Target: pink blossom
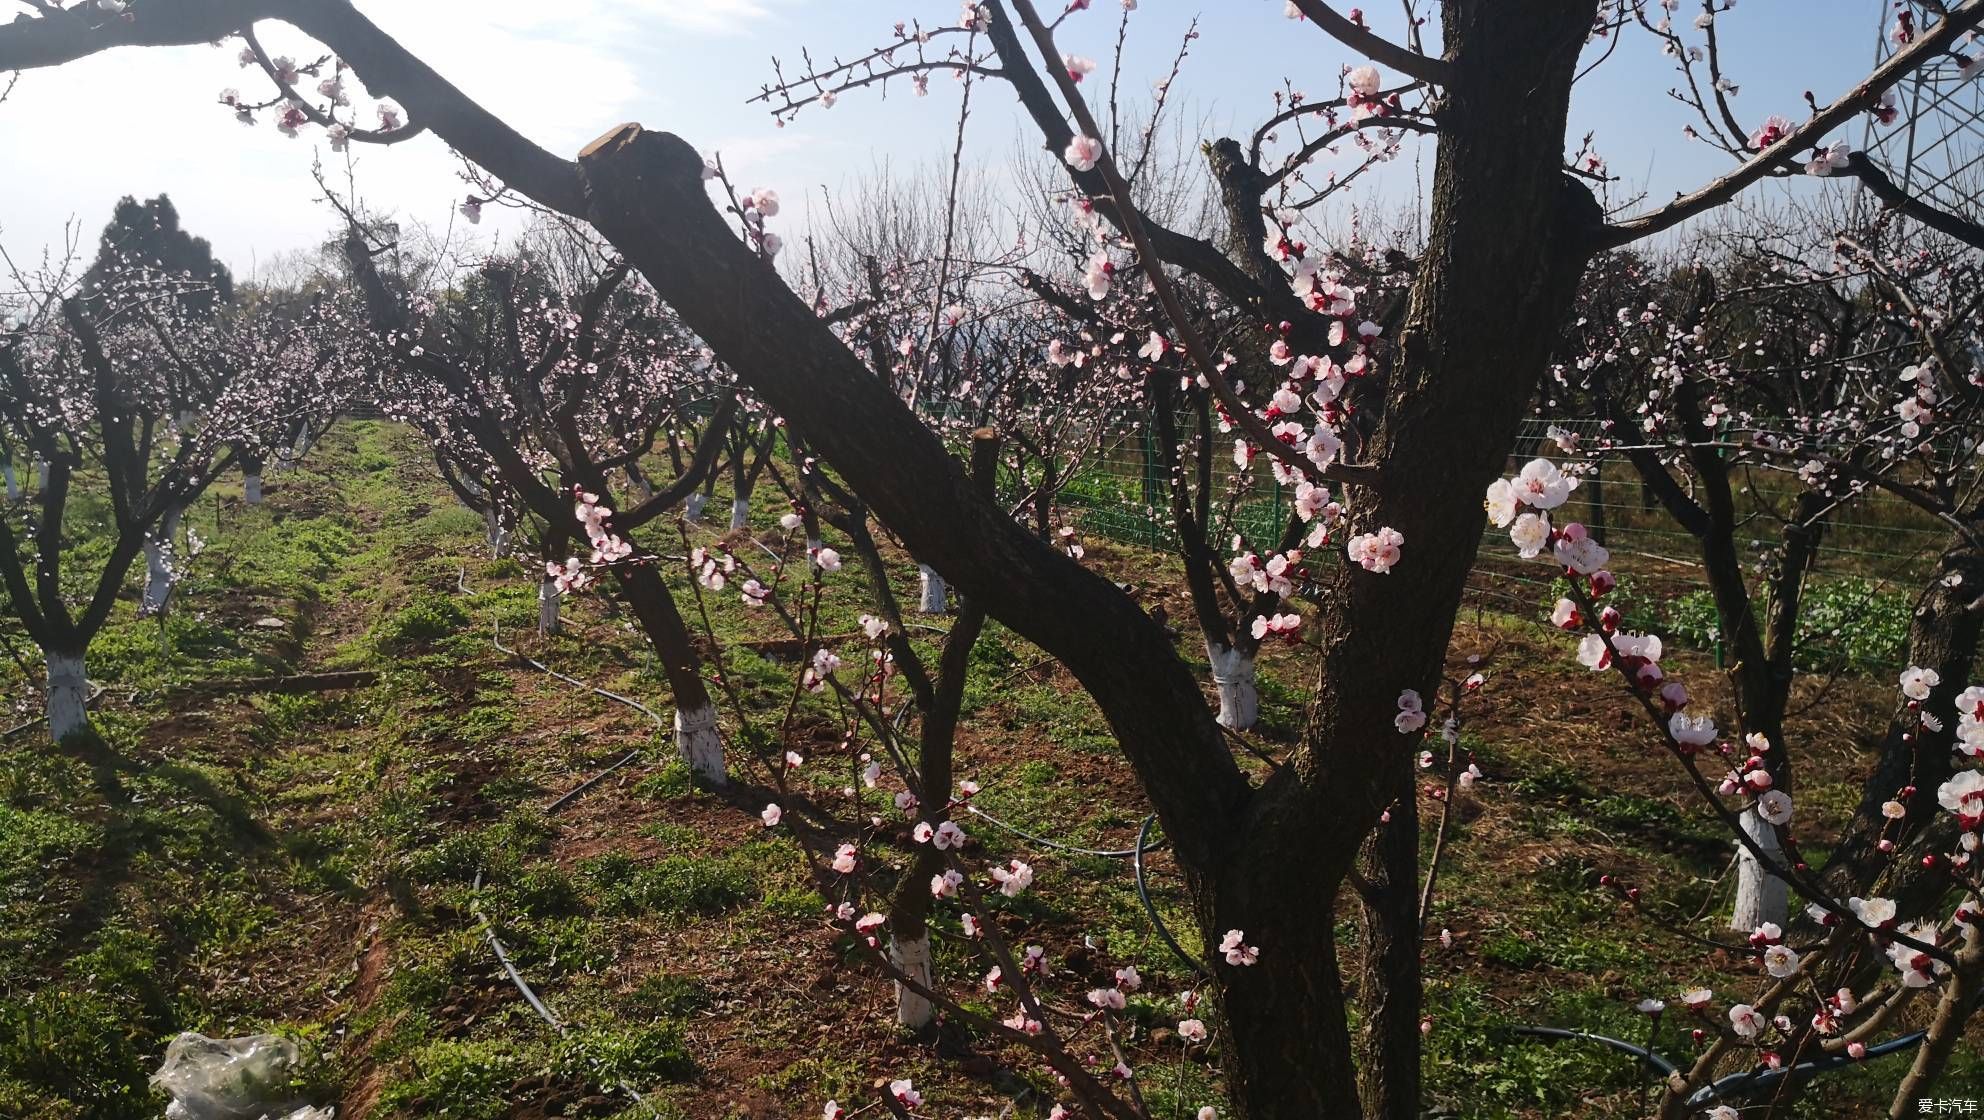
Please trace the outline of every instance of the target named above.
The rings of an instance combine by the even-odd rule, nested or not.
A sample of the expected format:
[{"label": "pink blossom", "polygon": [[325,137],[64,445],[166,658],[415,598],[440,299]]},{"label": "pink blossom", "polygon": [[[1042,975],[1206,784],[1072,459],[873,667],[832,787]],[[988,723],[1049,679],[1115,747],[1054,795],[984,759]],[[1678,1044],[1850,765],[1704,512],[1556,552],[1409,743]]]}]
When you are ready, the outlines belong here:
[{"label": "pink blossom", "polygon": [[1748,139],[1749,147],[1755,151],[1761,151],[1780,141],[1790,134],[1794,127],[1789,120],[1779,115],[1770,115],[1764,122]]},{"label": "pink blossom", "polygon": [[1064,160],[1076,171],[1085,172],[1093,170],[1102,154],[1102,146],[1099,139],[1083,135],[1078,135],[1071,139],[1064,152]]},{"label": "pink blossom", "polygon": [[1243,931],[1235,929],[1227,932],[1220,943],[1219,950],[1224,956],[1227,963],[1236,966],[1250,966],[1258,962],[1259,948],[1245,944]]},{"label": "pink blossom", "polygon": [[940,874],[933,876],[931,880],[931,890],[933,897],[940,898],[956,897],[964,877],[954,869],[948,869]]},{"label": "pink blossom", "polygon": [[1004,868],[993,867],[990,872],[993,879],[998,882],[1001,893],[1009,897],[1015,897],[1024,892],[1032,883],[1034,876],[1032,868],[1021,860],[1014,859]]},{"label": "pink blossom", "polygon": [[1346,545],[1348,559],[1369,571],[1380,574],[1387,574],[1400,559],[1403,535],[1395,529],[1384,527],[1374,533],[1362,534],[1351,538]]}]

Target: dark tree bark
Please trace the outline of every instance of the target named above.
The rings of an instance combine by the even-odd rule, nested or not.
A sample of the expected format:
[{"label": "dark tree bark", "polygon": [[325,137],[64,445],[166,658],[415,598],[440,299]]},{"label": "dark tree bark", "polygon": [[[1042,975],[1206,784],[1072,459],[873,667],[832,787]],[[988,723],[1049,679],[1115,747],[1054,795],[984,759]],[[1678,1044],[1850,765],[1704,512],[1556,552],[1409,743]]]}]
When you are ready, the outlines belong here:
[{"label": "dark tree bark", "polygon": [[1409,777],[1386,821],[1380,825],[1365,844],[1361,930],[1363,955],[1357,995],[1361,1018],[1358,1046],[1359,1084],[1366,1116],[1383,1120],[1416,1120],[1420,1112],[1421,1028],[1421,957],[1424,935],[1419,908],[1420,827],[1415,786]]},{"label": "dark tree bark", "polygon": [[[1945,717],[1939,730],[1920,727],[1918,713],[1904,698],[1897,706],[1886,731],[1875,766],[1863,786],[1863,797],[1850,823],[1836,844],[1823,879],[1836,896],[1866,893],[1891,859],[1876,847],[1884,832],[1899,848],[1940,814],[1934,791],[1953,774],[1956,722]],[[1980,587],[1984,587],[1984,553],[1959,535],[1939,559],[1936,571],[1917,600],[1911,620],[1906,656],[1907,664],[1937,670],[1941,680],[1921,709],[1948,713],[1956,697],[1972,679],[1984,617],[1976,606]],[[1903,800],[1908,812],[1898,826],[1883,815],[1882,806],[1890,799]],[[1916,795],[1903,799],[1902,790],[1913,785]]]},{"label": "dark tree bark", "polygon": [[[1333,932],[1334,900],[1381,811],[1412,781],[1411,755],[1391,724],[1401,688],[1432,689],[1482,527],[1480,496],[1501,468],[1589,254],[1665,228],[1719,204],[1869,103],[1909,69],[1976,24],[1984,10],[1969,3],[1770,151],[1715,183],[1638,220],[1607,227],[1592,196],[1561,171],[1570,85],[1598,0],[1444,0],[1443,60],[1388,49],[1395,65],[1439,84],[1439,144],[1428,238],[1365,450],[1375,484],[1351,497],[1356,524],[1401,531],[1406,557],[1394,575],[1348,570],[1328,576],[1313,626],[1323,649],[1304,742],[1260,789],[1249,789],[1185,665],[1158,624],[1101,576],[1081,569],[978,496],[945,448],[720,219],[701,184],[702,159],[678,138],[622,125],[588,147],[575,167],[530,144],[466,98],[348,5],[328,0],[184,1],[186,25],[168,27],[143,4],[140,25],[95,35],[54,17],[24,36],[0,35],[0,65],[49,65],[118,43],[211,40],[259,15],[285,18],[334,47],[376,93],[396,98],[464,154],[534,200],[593,222],[756,393],[797,427],[913,552],[1000,620],[1063,661],[1099,704],[1163,822],[1208,944],[1235,928],[1262,954],[1254,967],[1211,964],[1235,1116],[1248,1120],[1363,1116]],[[1155,254],[1208,280],[1264,322],[1304,317],[1285,289],[1264,289],[1213,244],[1157,229]],[[1057,155],[1069,133],[1057,105],[1013,79]],[[1339,18],[1328,29],[1341,39],[1384,43]],[[997,0],[991,35],[1010,34]]]}]

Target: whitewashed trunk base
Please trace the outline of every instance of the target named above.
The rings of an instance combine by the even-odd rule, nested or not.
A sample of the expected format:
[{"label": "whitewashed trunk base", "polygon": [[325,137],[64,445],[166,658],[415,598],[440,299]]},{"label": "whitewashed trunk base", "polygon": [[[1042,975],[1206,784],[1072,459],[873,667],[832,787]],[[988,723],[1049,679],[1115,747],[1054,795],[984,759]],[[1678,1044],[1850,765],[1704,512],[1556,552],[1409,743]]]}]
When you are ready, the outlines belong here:
[{"label": "whitewashed trunk base", "polygon": [[926,565],[918,564],[920,590],[919,612],[926,614],[944,615],[948,609],[946,585],[942,577],[933,569]]},{"label": "whitewashed trunk base", "polygon": [[538,632],[541,637],[555,634],[560,631],[560,605],[562,597],[553,579],[545,578],[540,581]]},{"label": "whitewashed trunk base", "polygon": [[244,497],[246,504],[253,506],[263,504],[263,478],[259,468],[257,470],[244,474]]},{"label": "whitewashed trunk base", "polygon": [[45,459],[36,458],[36,486],[38,491],[45,491],[48,486],[50,465]]},{"label": "whitewashed trunk base", "polygon": [[730,530],[734,531],[748,527],[750,502],[748,498],[733,499],[731,507]]},{"label": "whitewashed trunk base", "polygon": [[[1739,844],[1736,895],[1729,926],[1732,930],[1749,933],[1766,921],[1784,926],[1788,918],[1788,885],[1782,878],[1767,871],[1748,848]],[[1750,810],[1741,814],[1742,828],[1779,867],[1783,866],[1783,858],[1774,827]]]},{"label": "whitewashed trunk base", "polygon": [[674,719],[677,750],[694,776],[710,786],[727,786],[723,747],[717,724],[717,714],[713,703],[691,711],[677,708]]},{"label": "whitewashed trunk base", "polygon": [[502,559],[510,553],[510,533],[504,528],[498,515],[492,508],[483,511],[486,541],[491,559]]},{"label": "whitewashed trunk base", "polygon": [[58,743],[68,736],[86,729],[88,724],[86,704],[88,691],[83,655],[51,653],[46,656],[47,683],[46,698],[48,726],[52,739]]},{"label": "whitewashed trunk base", "polygon": [[1217,722],[1230,730],[1243,731],[1251,729],[1258,720],[1259,706],[1255,660],[1238,649],[1208,642],[1207,650],[1212,676],[1219,695],[1220,705]]},{"label": "whitewashed trunk base", "polygon": [[706,492],[698,491],[689,496],[686,502],[684,512],[684,519],[691,524],[700,524],[710,496]]},{"label": "whitewashed trunk base", "polygon": [[153,535],[148,538],[144,548],[147,566],[147,573],[141,601],[141,613],[155,614],[163,610],[169,601],[173,585],[177,578],[176,564],[177,560],[175,541],[181,516],[180,510],[173,510],[164,517]]},{"label": "whitewashed trunk base", "polygon": [[20,501],[23,495],[15,469],[11,464],[0,465],[0,475],[4,475],[4,480],[6,499],[10,503]]},{"label": "whitewashed trunk base", "polygon": [[[934,990],[932,956],[929,934],[926,929],[922,936],[911,940],[891,937],[888,950],[891,963],[899,970],[927,989]],[[935,1016],[935,1007],[930,1000],[898,981],[895,986],[897,1000],[897,1022],[903,1027],[919,1030],[930,1025]]]}]

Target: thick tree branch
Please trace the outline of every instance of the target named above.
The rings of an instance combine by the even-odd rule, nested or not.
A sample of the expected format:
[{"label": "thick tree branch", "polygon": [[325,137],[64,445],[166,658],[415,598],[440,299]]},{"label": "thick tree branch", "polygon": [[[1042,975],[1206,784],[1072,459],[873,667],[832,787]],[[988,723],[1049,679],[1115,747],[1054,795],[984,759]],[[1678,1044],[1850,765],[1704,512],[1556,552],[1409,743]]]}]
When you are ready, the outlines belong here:
[{"label": "thick tree branch", "polygon": [[552,209],[582,217],[583,207],[576,167],[537,146],[449,83],[345,0],[148,0],[131,6],[126,17],[108,18],[95,5],[82,5],[43,17],[21,17],[0,28],[0,71],[52,67],[119,46],[198,44],[221,40],[266,18],[288,23],[331,48],[357,73],[370,93],[398,101],[470,161],[500,177],[512,189]]},{"label": "thick tree branch", "polygon": [[1848,168],[1883,204],[1928,227],[1976,248],[1984,249],[1984,226],[1960,216],[1931,206],[1903,190],[1862,152],[1853,152],[1849,159]]},{"label": "thick tree branch", "polygon": [[[1129,205],[1129,188],[1116,169],[1112,154],[1104,148],[1097,153],[1095,171],[1100,174],[1107,196],[1115,199],[1123,216],[1123,230],[1133,243],[1155,293],[1180,340],[1181,345],[1234,424],[1258,446],[1302,474],[1336,481],[1375,485],[1379,479],[1376,467],[1331,463],[1319,468],[1303,452],[1275,437],[1253,409],[1237,396],[1178,299],[1174,286],[1158,264],[1161,256],[1155,249],[1139,213]],[[1029,0],[1012,0],[1044,58],[1051,60],[1058,57],[1051,35],[1036,15]],[[1057,83],[1077,120],[1092,138],[1101,131],[1076,88],[1064,72],[1056,72]]]},{"label": "thick tree branch", "polygon": [[779,279],[771,265],[737,238],[712,206],[701,180],[701,158],[679,138],[622,125],[591,145],[579,156],[591,203],[589,218],[648,278],[661,296],[764,400],[797,427],[916,555],[999,618],[1064,661],[1098,701],[1152,797],[1185,865],[1202,874],[1218,862],[1249,790],[1191,676],[1156,623],[1106,581],[1030,535],[979,493],[943,445]]},{"label": "thick tree branch", "polygon": [[1292,0],[1303,15],[1338,41],[1378,63],[1420,80],[1439,85],[1451,84],[1453,76],[1449,64],[1443,60],[1424,55],[1387,40],[1336,11],[1322,0]]},{"label": "thick tree branch", "polygon": [[1772,173],[1796,152],[1817,146],[1824,137],[1859,113],[1875,105],[1882,94],[1908,74],[1950,48],[1965,33],[1984,22],[1984,0],[1965,0],[1931,29],[1875,69],[1865,80],[1807,121],[1733,171],[1655,211],[1604,227],[1598,237],[1597,250],[1617,248],[1671,227],[1725,203],[1758,180]]},{"label": "thick tree branch", "polygon": [[[1001,59],[1004,76],[1013,86],[1023,107],[1042,135],[1045,147],[1081,192],[1093,201],[1098,211],[1120,230],[1128,220],[1143,218],[1140,213],[1126,214],[1098,170],[1079,171],[1065,164],[1062,154],[1074,135],[1015,31],[1015,24],[1002,0],[990,0],[993,16],[987,35]],[[1228,299],[1267,320],[1303,321],[1307,310],[1284,283],[1270,288],[1260,285],[1213,244],[1143,219],[1143,224],[1156,256],[1205,280]]]}]

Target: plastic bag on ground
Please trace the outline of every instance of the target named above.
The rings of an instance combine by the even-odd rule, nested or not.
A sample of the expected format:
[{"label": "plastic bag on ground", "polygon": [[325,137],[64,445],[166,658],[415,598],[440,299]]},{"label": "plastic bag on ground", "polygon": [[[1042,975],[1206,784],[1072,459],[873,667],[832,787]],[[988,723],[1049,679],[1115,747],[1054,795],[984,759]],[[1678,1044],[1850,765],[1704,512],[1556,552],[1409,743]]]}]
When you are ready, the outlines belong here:
[{"label": "plastic bag on ground", "polygon": [[172,1120],[331,1120],[332,1110],[311,1107],[297,1097],[291,1085],[302,1055],[293,1041],[267,1033],[219,1040],[193,1032],[184,1032],[170,1042],[160,1069],[151,1077],[151,1084],[174,1098],[166,1116]]}]

